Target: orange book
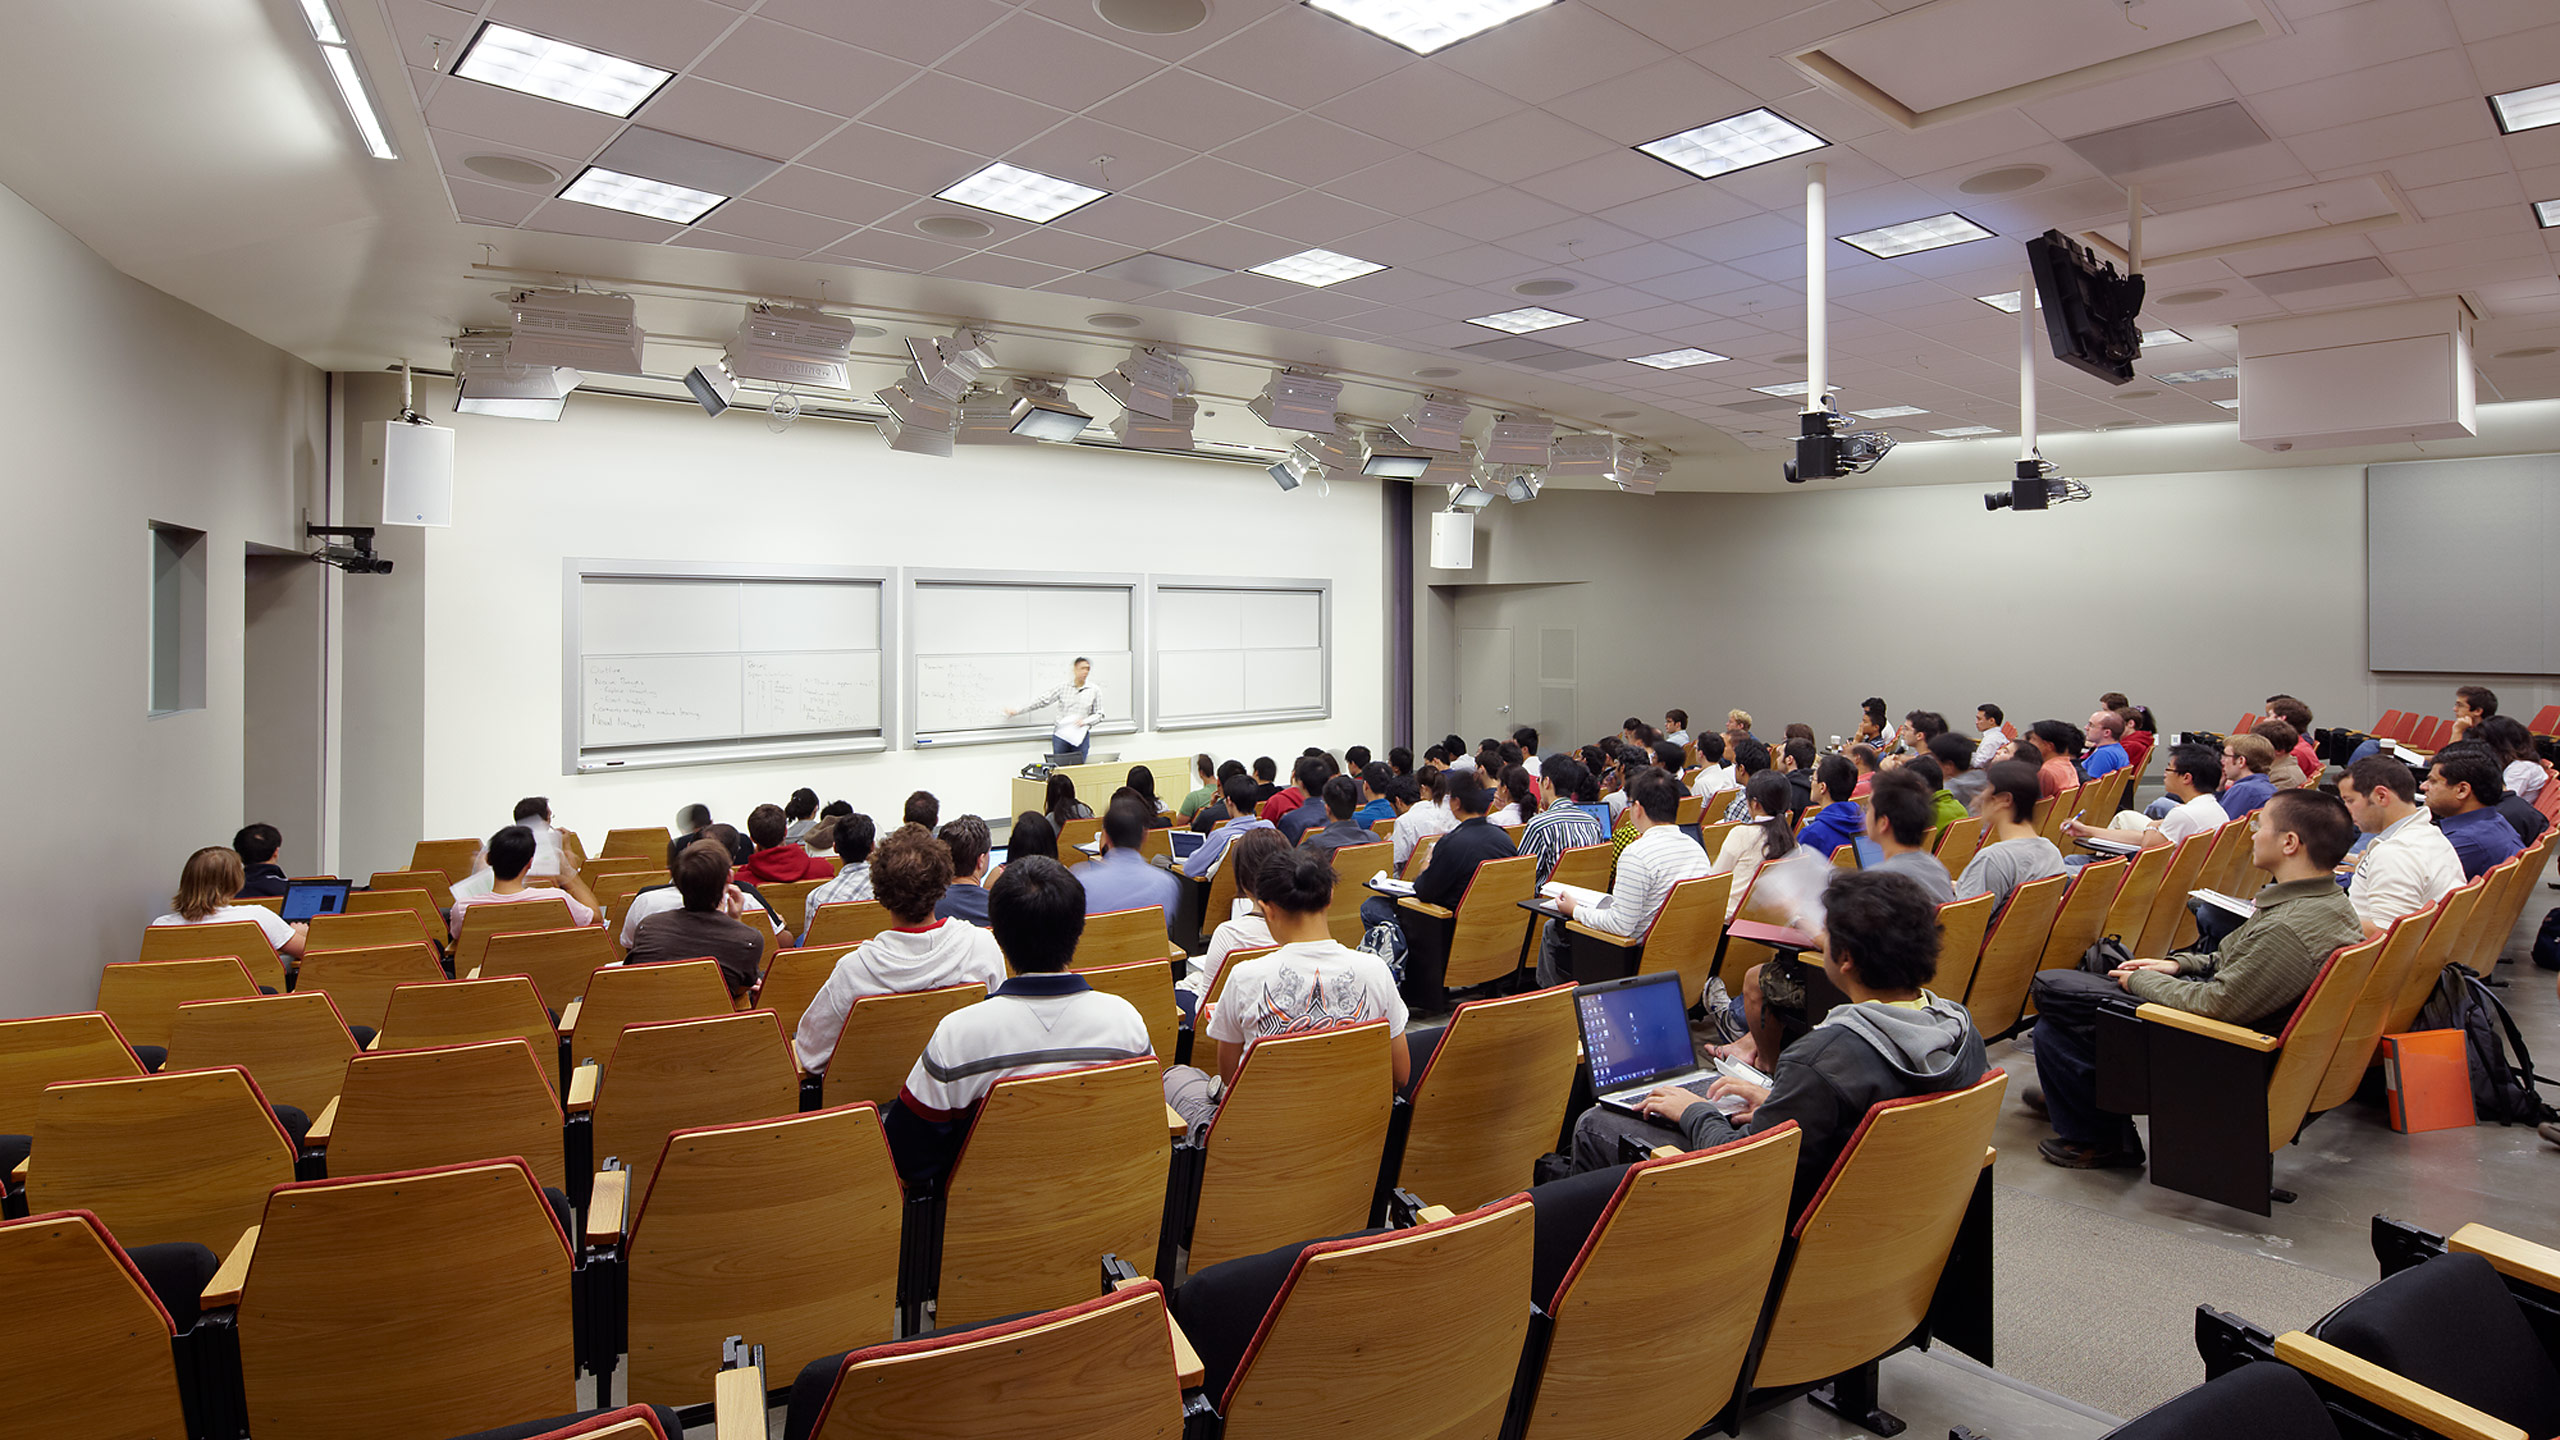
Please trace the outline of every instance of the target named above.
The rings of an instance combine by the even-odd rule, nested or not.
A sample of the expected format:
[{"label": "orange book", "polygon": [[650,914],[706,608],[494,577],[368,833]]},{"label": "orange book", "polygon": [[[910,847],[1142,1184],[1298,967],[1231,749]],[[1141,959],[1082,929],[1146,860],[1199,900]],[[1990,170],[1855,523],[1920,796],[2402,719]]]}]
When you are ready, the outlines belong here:
[{"label": "orange book", "polygon": [[2391,1034],[2382,1038],[2390,1124],[2394,1130],[2404,1133],[2468,1127],[2476,1122],[2465,1037],[2459,1029]]}]

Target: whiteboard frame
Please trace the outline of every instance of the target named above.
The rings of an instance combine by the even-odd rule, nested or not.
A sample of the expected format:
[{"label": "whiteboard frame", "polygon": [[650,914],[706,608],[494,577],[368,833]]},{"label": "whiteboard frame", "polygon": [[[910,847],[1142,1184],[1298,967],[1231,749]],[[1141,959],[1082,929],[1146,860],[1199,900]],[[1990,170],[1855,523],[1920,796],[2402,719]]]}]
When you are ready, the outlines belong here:
[{"label": "whiteboard frame", "polygon": [[[1126,591],[1130,603],[1130,714],[1122,717],[1108,717],[1092,729],[1091,735],[1134,735],[1142,729],[1139,719],[1152,701],[1152,642],[1148,576],[1135,572],[1049,572],[932,568],[906,568],[900,582],[902,612],[909,613],[917,589],[937,584],[985,587],[1044,588],[1066,587]],[[911,634],[903,633],[900,659],[902,708],[897,712],[908,748],[928,751],[950,746],[1033,741],[1045,746],[1054,729],[1054,720],[964,731],[924,731],[916,720],[914,670],[918,657]]]},{"label": "whiteboard frame", "polygon": [[1333,708],[1332,663],[1332,581],[1313,578],[1240,578],[1224,576],[1148,576],[1146,608],[1150,642],[1145,666],[1151,701],[1161,693],[1155,684],[1160,658],[1153,643],[1155,610],[1161,591],[1174,589],[1246,592],[1316,592],[1319,604],[1319,648],[1322,698],[1318,706],[1241,712],[1214,719],[1166,717],[1158,708],[1149,709],[1150,728],[1159,731],[1197,730],[1254,724],[1331,719]]},{"label": "whiteboard frame", "polygon": [[[562,775],[569,776],[672,767],[885,752],[895,746],[901,679],[896,661],[902,636],[898,568],[739,562],[656,561],[571,557],[563,560],[562,633]],[[611,760],[588,760],[581,757],[582,665],[581,585],[587,578],[693,580],[871,582],[879,586],[880,728],[876,736],[851,738],[706,740],[640,747]]]}]

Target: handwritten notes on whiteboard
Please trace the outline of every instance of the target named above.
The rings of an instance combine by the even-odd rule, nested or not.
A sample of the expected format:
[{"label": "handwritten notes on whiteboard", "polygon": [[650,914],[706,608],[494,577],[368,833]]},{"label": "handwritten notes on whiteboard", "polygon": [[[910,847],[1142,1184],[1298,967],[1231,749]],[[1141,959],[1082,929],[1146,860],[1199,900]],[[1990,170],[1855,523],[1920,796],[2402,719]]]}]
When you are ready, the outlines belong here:
[{"label": "handwritten notes on whiteboard", "polygon": [[576,692],[571,699],[578,748],[603,759],[647,747],[701,745],[876,736],[882,729],[881,580],[863,579],[592,574],[579,577]]}]

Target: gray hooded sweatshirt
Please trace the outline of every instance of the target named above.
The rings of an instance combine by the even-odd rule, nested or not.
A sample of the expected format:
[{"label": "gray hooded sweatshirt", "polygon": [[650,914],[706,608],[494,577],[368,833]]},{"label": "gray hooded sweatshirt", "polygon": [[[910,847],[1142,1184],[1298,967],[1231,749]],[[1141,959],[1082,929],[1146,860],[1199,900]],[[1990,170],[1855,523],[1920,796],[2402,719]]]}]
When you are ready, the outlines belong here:
[{"label": "gray hooded sweatshirt", "polygon": [[1965,1088],[1980,1080],[1989,1070],[1984,1044],[1961,1005],[1924,991],[1917,1005],[1872,1001],[1835,1007],[1809,1034],[1793,1043],[1781,1055],[1771,1095],[1745,1124],[1738,1127],[1711,1106],[1692,1106],[1680,1124],[1686,1149],[1703,1149],[1794,1120],[1802,1133],[1792,1207],[1797,1213],[1809,1201],[1872,1106],[1880,1102]]}]

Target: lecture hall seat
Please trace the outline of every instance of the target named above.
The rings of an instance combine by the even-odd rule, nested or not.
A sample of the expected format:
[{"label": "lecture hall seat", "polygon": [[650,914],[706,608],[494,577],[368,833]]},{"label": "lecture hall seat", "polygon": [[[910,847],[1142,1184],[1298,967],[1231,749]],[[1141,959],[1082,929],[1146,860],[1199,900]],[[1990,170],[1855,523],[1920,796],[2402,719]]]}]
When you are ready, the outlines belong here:
[{"label": "lecture hall seat", "polygon": [[368,1053],[348,1062],[337,1100],[316,1119],[304,1143],[339,1177],[381,1174],[516,1157],[524,1158],[541,1184],[567,1193],[562,1104],[555,1083],[556,1066],[552,1050],[538,1051],[522,1036],[470,1043]]}]

